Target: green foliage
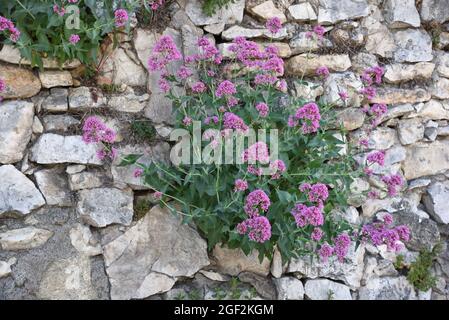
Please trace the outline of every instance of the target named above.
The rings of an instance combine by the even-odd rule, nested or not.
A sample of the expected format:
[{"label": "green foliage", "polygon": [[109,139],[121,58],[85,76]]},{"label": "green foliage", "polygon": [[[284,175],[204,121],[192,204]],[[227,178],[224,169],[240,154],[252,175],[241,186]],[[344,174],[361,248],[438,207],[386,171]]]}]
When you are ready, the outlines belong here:
[{"label": "green foliage", "polygon": [[100,86],[103,92],[108,94],[119,93],[121,88],[121,86],[116,84],[104,84]]},{"label": "green foliage", "polygon": [[203,5],[202,7],[203,11],[206,15],[211,16],[216,13],[216,11],[223,7],[227,8],[230,4],[234,3],[237,0],[203,0]]},{"label": "green foliage", "polygon": [[139,220],[145,216],[145,215],[151,208],[150,202],[146,200],[140,199],[142,200],[138,200],[134,207],[134,216],[133,216],[135,220]]},{"label": "green foliage", "polygon": [[131,130],[134,135],[141,140],[148,141],[148,142],[154,139],[156,132],[155,128],[153,127],[149,121],[145,120],[136,120],[132,122],[131,126]]},{"label": "green foliage", "polygon": [[394,265],[394,266],[396,270],[400,270],[404,268],[404,256],[402,254],[398,254],[400,255],[397,255],[396,259],[393,265]]},{"label": "green foliage", "polygon": [[[76,58],[85,64],[90,65],[97,61],[100,43],[107,34],[115,31],[114,14],[115,8],[112,1],[79,0],[76,6],[79,10],[80,24],[78,29],[67,28],[66,22],[75,16],[72,11],[68,11],[62,16],[54,12],[53,5],[61,7],[67,7],[71,4],[66,1],[42,0],[17,0],[13,1],[0,1],[0,14],[10,19],[21,32],[20,40],[14,45],[20,50],[22,57],[30,60],[33,66],[43,67],[43,58],[55,58],[61,65],[65,62]],[[119,0],[117,8],[125,8],[130,14],[139,3],[134,1]],[[69,39],[72,34],[80,35],[80,41],[76,44],[70,44]],[[11,43],[9,39],[4,43]],[[125,30],[130,30],[128,25]]]},{"label": "green foliage", "polygon": [[202,299],[202,295],[200,290],[196,288],[194,288],[190,290],[188,294],[188,299],[191,300],[200,300]]},{"label": "green foliage", "polygon": [[431,269],[433,262],[441,252],[441,244],[437,244],[432,250],[422,250],[419,255],[417,259],[410,265],[410,269],[407,276],[408,281],[413,284],[416,289],[423,291],[427,291],[434,286],[436,282],[436,278],[431,274]]}]

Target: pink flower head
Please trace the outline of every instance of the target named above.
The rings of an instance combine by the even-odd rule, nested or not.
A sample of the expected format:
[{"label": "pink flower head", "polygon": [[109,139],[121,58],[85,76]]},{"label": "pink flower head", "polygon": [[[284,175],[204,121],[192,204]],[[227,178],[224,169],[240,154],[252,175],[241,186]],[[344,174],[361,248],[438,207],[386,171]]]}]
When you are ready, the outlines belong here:
[{"label": "pink flower head", "polygon": [[248,185],[247,181],[241,179],[237,179],[235,182],[234,190],[235,192],[240,191],[244,191],[248,189]]},{"label": "pink flower head", "polygon": [[264,118],[268,116],[269,110],[269,108],[267,104],[262,102],[259,102],[255,107],[258,112],[259,112],[259,116]]},{"label": "pink flower head", "polygon": [[76,34],[74,34],[70,36],[69,41],[70,43],[74,45],[78,43],[80,40],[80,36]]},{"label": "pink flower head", "polygon": [[367,157],[367,162],[371,164],[376,163],[381,166],[383,166],[385,161],[385,151],[377,151],[370,153]]},{"label": "pink flower head", "polygon": [[380,179],[387,185],[388,191],[389,196],[395,196],[398,192],[398,188],[402,187],[403,183],[404,183],[402,177],[398,174],[394,174],[389,176],[384,176]]},{"label": "pink flower head", "polygon": [[163,195],[163,193],[159,191],[155,191],[153,194],[154,199],[157,200],[161,200]]},{"label": "pink flower head", "polygon": [[215,95],[220,98],[221,97],[227,95],[232,95],[236,93],[236,89],[234,84],[230,81],[229,80],[225,80],[219,84],[216,90]]},{"label": "pink flower head", "polygon": [[313,29],[314,34],[319,38],[317,39],[321,39],[324,35],[324,34],[326,31],[324,27],[320,25],[316,25]]},{"label": "pink flower head", "polygon": [[173,61],[181,60],[182,56],[175,44],[172,37],[168,35],[163,35],[155,45],[153,49],[152,53],[148,61],[148,67],[150,71],[162,70],[166,68],[167,64]]},{"label": "pink flower head", "polygon": [[195,93],[201,93],[205,92],[207,88],[205,84],[203,82],[199,81],[192,85],[192,91]]},{"label": "pink flower head", "polygon": [[96,143],[101,142],[112,143],[115,141],[116,135],[114,131],[106,126],[100,119],[94,116],[91,116],[85,120],[83,127],[83,141],[87,143]]},{"label": "pink flower head", "polygon": [[327,78],[328,77],[330,73],[328,68],[325,66],[321,66],[316,69],[316,75],[320,76],[324,78]]},{"label": "pink flower head", "polygon": [[272,34],[276,34],[277,33],[281,30],[282,26],[282,24],[281,20],[277,17],[273,17],[273,18],[268,19],[266,23],[266,27]]},{"label": "pink flower head", "polygon": [[59,5],[55,4],[53,6],[53,12],[59,15],[60,16],[64,16],[65,14],[65,8],[63,7],[59,7]]},{"label": "pink flower head", "polygon": [[373,84],[373,80],[376,84],[381,84],[382,80],[382,77],[384,73],[384,69],[383,68],[379,66],[374,66],[376,67],[372,67],[365,69],[361,77],[362,81],[367,85],[370,86]]},{"label": "pink flower head", "polygon": [[134,170],[134,175],[133,173],[134,177],[138,178],[136,177],[141,177],[143,175],[144,171],[142,168],[138,168]]},{"label": "pink flower head", "polygon": [[307,104],[302,107],[297,109],[295,116],[295,120],[302,120],[302,130],[304,134],[316,132],[320,126],[320,121],[321,117],[318,105],[312,102]]},{"label": "pink flower head", "polygon": [[364,88],[359,92],[364,95],[365,95],[366,98],[371,101],[372,100],[373,100],[377,93],[376,89],[373,87],[369,86]]},{"label": "pink flower head", "polygon": [[276,83],[276,89],[280,91],[285,93],[285,91],[286,93],[288,88],[287,83],[285,79],[282,79],[277,82]]},{"label": "pink flower head", "polygon": [[338,93],[340,98],[344,103],[349,97],[349,94],[345,91],[341,91]]},{"label": "pink flower head", "polygon": [[320,247],[319,251],[318,249],[318,254],[321,259],[322,262],[325,263],[327,262],[329,257],[331,257],[334,251],[334,250],[329,244],[325,243]]},{"label": "pink flower head", "polygon": [[382,218],[385,224],[387,225],[391,225],[393,222],[393,218],[391,214],[387,213],[382,217],[384,218]]},{"label": "pink flower head", "polygon": [[319,204],[325,202],[329,195],[327,185],[320,183],[316,183],[318,184],[311,185],[309,190],[308,191],[308,197],[310,202],[314,202]]},{"label": "pink flower head", "polygon": [[370,109],[370,113],[379,118],[384,115],[384,114],[388,112],[388,109],[386,105],[384,104],[373,104]]},{"label": "pink flower head", "polygon": [[5,91],[6,87],[6,84],[4,80],[0,78],[0,93],[4,91]]},{"label": "pink flower head", "polygon": [[192,71],[188,68],[184,66],[181,66],[177,73],[177,75],[180,79],[184,80],[186,79],[192,75]]},{"label": "pink flower head", "polygon": [[268,147],[266,143],[262,141],[260,141],[252,145],[247,149],[243,151],[242,155],[242,159],[244,163],[248,162],[249,163],[254,163],[258,162],[263,163],[268,163],[269,161],[269,152]]},{"label": "pink flower head", "polygon": [[334,252],[337,256],[339,261],[343,263],[344,258],[347,254],[348,253],[351,242],[350,236],[345,233],[343,233],[339,235],[334,239]]},{"label": "pink flower head", "polygon": [[319,228],[314,228],[314,229],[311,235],[312,240],[316,241],[320,241],[324,234],[324,232]]},{"label": "pink flower head", "polygon": [[253,191],[246,197],[245,201],[244,210],[249,217],[251,218],[259,216],[260,211],[264,212],[268,211],[269,208],[271,204],[270,200],[268,196],[264,191],[260,189],[257,189]]},{"label": "pink flower head", "polygon": [[269,221],[266,217],[262,216],[255,216],[257,217],[250,218],[244,221],[237,226],[237,232],[241,234],[248,234],[248,238],[253,241],[260,243],[264,243],[271,238],[271,225]]},{"label": "pink flower head", "polygon": [[161,91],[165,93],[168,93],[170,90],[171,89],[170,84],[165,78],[161,77],[158,81],[158,84]]},{"label": "pink flower head", "polygon": [[270,163],[270,169],[274,172],[272,175],[272,179],[274,180],[279,179],[282,173],[286,171],[286,166],[284,162],[282,160],[278,159]]},{"label": "pink flower head", "polygon": [[117,9],[114,14],[115,18],[115,23],[116,27],[121,27],[125,26],[129,18],[128,16],[128,12],[126,10],[122,9]]},{"label": "pink flower head", "polygon": [[292,216],[293,216],[298,227],[304,227],[308,225],[319,226],[323,225],[324,221],[324,217],[322,211],[322,205],[316,206],[312,206],[308,207],[301,203],[296,203],[294,207],[291,211]]},{"label": "pink flower head", "polygon": [[225,129],[232,129],[240,131],[246,131],[248,130],[248,126],[244,123],[243,119],[242,119],[235,114],[231,112],[225,112],[223,119],[223,125]]},{"label": "pink flower head", "polygon": [[0,32],[5,31],[9,31],[10,35],[9,37],[12,42],[16,42],[18,41],[20,36],[20,32],[14,25],[11,20],[8,19],[2,16],[0,16]]},{"label": "pink flower head", "polygon": [[208,125],[212,122],[215,124],[216,124],[220,121],[219,120],[218,116],[209,116],[205,118],[204,122],[207,126]]},{"label": "pink flower head", "polygon": [[192,124],[192,120],[191,118],[186,116],[185,118],[184,116],[183,123],[184,125],[188,126]]}]

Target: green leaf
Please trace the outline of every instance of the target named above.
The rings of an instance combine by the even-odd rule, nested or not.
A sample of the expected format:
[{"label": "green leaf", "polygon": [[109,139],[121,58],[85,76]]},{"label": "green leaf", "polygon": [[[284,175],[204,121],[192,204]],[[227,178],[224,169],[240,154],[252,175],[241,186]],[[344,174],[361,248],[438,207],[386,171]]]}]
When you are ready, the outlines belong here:
[{"label": "green leaf", "polygon": [[120,167],[132,165],[136,163],[138,159],[142,157],[144,155],[142,154],[130,154],[122,158],[122,160],[118,166]]}]

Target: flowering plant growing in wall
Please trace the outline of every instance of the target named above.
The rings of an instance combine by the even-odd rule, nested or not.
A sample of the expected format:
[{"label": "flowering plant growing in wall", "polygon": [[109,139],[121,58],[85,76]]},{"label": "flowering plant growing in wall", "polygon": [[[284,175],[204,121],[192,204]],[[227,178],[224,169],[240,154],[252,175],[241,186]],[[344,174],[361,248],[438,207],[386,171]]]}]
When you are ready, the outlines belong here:
[{"label": "flowering plant growing in wall", "polygon": [[[221,242],[232,248],[240,248],[247,254],[254,249],[258,250],[260,258],[264,256],[271,257],[276,246],[284,258],[313,253],[319,255],[324,262],[332,255],[343,261],[353,241],[369,241],[377,244],[388,243],[389,248],[399,249],[400,241],[407,241],[408,228],[396,229],[391,226],[390,218],[356,231],[347,221],[338,218],[337,211],[345,208],[353,179],[365,174],[369,167],[357,166],[351,147],[344,138],[345,132],[339,123],[331,106],[318,102],[292,96],[287,93],[287,83],[281,77],[284,72],[283,60],[279,57],[275,46],[269,45],[263,48],[256,43],[241,37],[236,38],[229,49],[232,54],[230,61],[226,61],[212,41],[206,37],[198,38],[199,51],[196,55],[183,57],[170,36],[162,36],[154,48],[148,63],[149,71],[160,74],[159,86],[176,108],[176,117],[179,128],[175,130],[178,143],[172,150],[172,164],[139,162],[141,155],[129,155],[123,158],[122,165],[136,166],[135,176],[139,176],[155,191],[161,203],[183,217],[186,222],[193,221],[208,240],[209,248]],[[276,34],[281,23],[275,19],[267,22],[267,28]],[[243,141],[241,137],[251,137],[256,130],[259,134],[256,140]],[[380,162],[383,154],[370,156],[368,161]],[[174,160],[182,152],[183,161]],[[342,100],[348,95],[341,93]]]},{"label": "flowering plant growing in wall", "polygon": [[31,62],[33,66],[43,67],[43,58],[55,58],[61,64],[68,60],[77,58],[84,64],[90,65],[97,60],[98,52],[102,39],[109,33],[120,30],[129,31],[129,20],[132,13],[140,5],[140,1],[124,1],[68,0],[45,0],[41,1],[29,0],[22,0],[18,1],[0,1],[0,40],[5,43],[13,45],[19,49],[22,56]]}]

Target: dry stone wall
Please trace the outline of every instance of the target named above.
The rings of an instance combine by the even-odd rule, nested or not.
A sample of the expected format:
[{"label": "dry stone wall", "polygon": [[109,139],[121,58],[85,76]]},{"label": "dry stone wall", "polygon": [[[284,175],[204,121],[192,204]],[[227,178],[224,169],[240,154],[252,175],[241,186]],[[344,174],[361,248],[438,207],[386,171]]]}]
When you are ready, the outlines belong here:
[{"label": "dry stone wall", "polygon": [[[96,83],[88,86],[80,82],[79,75],[83,67],[76,61],[65,64],[63,70],[56,69],[53,61],[45,61],[45,71],[32,70],[18,60],[18,51],[6,45],[0,51],[0,77],[6,81],[7,87],[0,109],[0,299],[115,299],[234,298],[237,289],[241,298],[328,299],[331,291],[333,299],[447,299],[449,275],[449,139],[449,0],[239,0],[210,17],[202,14],[200,0],[180,0],[167,3],[171,22],[163,29],[137,25],[130,36],[120,37],[119,48],[104,50],[105,54]],[[249,37],[263,46],[270,42],[277,46],[286,63],[285,76],[292,94],[339,105],[338,92],[343,89],[351,93],[346,106],[336,106],[350,137],[356,139],[363,129],[362,97],[357,93],[362,85],[357,75],[367,67],[382,65],[385,69],[384,83],[374,98],[374,102],[388,104],[389,110],[369,139],[369,149],[386,150],[386,173],[401,173],[408,180],[399,196],[389,199],[368,199],[355,195],[343,217],[353,224],[360,224],[382,211],[391,212],[412,229],[412,239],[403,254],[405,265],[414,261],[420,249],[429,249],[441,241],[444,249],[430,270],[437,280],[435,286],[427,292],[419,292],[393,267],[397,257],[384,248],[363,245],[351,251],[347,261],[324,264],[306,258],[296,259],[284,266],[277,252],[272,261],[259,262],[256,253],[246,257],[241,251],[218,247],[208,254],[206,243],[193,226],[181,225],[179,220],[157,205],[139,217],[141,200],[151,201],[151,193],[130,168],[118,167],[118,161],[108,164],[97,159],[95,146],[83,143],[80,135],[83,119],[90,114],[97,114],[118,133],[118,149],[121,154],[144,153],[144,161],[167,160],[170,150],[167,138],[173,125],[172,107],[157,86],[158,75],[148,74],[146,64],[152,48],[162,34],[170,34],[186,55],[197,52],[196,39],[203,34],[214,40],[225,57],[229,56],[229,42],[239,36]],[[132,122],[149,120],[157,132],[151,142],[139,140],[131,134]],[[285,24],[280,32],[273,37],[264,27],[264,22],[275,15]],[[308,40],[307,34],[318,23],[326,28],[325,39],[319,43]],[[315,77],[315,68],[325,65],[332,72],[325,82]],[[356,190],[365,190],[370,181],[358,180]],[[116,85],[113,93],[101,89],[101,84]],[[230,283],[231,276],[240,278],[238,287]],[[308,85],[294,82],[305,75]]]}]

